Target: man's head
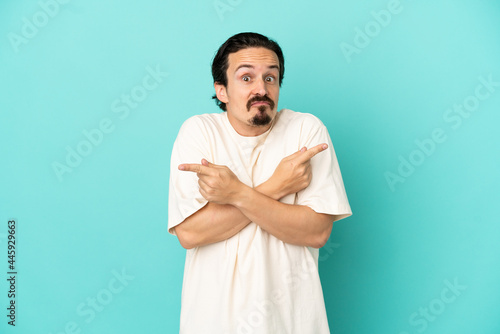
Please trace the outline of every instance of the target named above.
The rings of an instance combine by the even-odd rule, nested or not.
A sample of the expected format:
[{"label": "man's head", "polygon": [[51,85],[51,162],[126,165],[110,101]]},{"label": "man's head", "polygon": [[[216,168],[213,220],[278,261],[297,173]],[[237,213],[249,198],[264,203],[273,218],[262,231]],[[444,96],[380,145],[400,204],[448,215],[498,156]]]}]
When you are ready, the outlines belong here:
[{"label": "man's head", "polygon": [[284,75],[284,58],[281,49],[277,43],[260,34],[252,33],[240,33],[229,38],[219,49],[212,63],[212,72],[216,94],[213,97],[221,109],[228,112],[228,117],[235,130],[243,135],[252,136],[262,133],[268,129],[272,120],[276,115],[279,96],[279,91]]}]

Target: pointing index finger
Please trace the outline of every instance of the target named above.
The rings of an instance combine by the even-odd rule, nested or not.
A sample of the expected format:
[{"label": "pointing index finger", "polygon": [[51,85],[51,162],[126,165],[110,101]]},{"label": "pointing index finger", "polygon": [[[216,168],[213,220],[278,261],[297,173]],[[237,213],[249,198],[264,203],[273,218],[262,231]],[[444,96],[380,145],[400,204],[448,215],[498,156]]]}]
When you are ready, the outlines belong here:
[{"label": "pointing index finger", "polygon": [[329,146],[325,143],[314,146],[305,152],[304,157],[306,157],[306,160],[309,160],[317,154],[327,149],[328,147]]},{"label": "pointing index finger", "polygon": [[203,175],[206,167],[200,164],[180,164],[178,167],[179,170],[184,171],[188,171],[198,173]]}]

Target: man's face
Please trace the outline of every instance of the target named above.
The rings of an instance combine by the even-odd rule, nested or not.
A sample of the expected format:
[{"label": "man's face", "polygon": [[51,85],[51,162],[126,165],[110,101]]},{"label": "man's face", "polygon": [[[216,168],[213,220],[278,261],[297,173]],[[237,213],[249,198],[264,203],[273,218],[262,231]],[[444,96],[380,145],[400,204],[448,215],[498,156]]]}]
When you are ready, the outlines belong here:
[{"label": "man's face", "polygon": [[217,83],[214,85],[218,99],[226,104],[228,118],[231,124],[240,135],[247,136],[256,136],[263,133],[269,129],[271,122],[276,115],[279,96],[279,61],[277,56],[273,51],[260,47],[258,48],[247,48],[234,53],[229,54],[228,59],[229,65],[227,71],[227,88]]}]

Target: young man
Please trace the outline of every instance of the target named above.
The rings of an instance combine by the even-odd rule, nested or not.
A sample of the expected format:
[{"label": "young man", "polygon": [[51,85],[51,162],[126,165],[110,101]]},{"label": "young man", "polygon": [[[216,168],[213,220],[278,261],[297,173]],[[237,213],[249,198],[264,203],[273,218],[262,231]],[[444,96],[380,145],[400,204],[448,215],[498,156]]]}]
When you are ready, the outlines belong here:
[{"label": "young man", "polygon": [[224,112],[192,116],[182,125],[172,151],[169,202],[169,232],[177,236],[182,246],[187,249],[183,284],[180,332],[184,334],[217,333],[286,333],[319,334],[330,333],[318,271],[318,250],[328,241],[333,222],[352,215],[335,154],[327,129],[316,116],[284,109],[277,112],[279,91],[284,75],[284,60],[280,45],[264,36],[254,33],[242,33],[231,37],[219,48],[212,65],[216,102]]}]

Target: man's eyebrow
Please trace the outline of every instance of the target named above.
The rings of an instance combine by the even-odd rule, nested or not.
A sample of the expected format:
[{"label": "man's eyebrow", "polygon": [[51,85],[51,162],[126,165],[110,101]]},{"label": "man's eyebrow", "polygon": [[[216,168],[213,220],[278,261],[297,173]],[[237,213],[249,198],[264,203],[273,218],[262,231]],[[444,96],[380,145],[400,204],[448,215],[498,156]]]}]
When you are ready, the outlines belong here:
[{"label": "man's eyebrow", "polygon": [[[249,64],[243,64],[239,65],[236,69],[235,72],[239,70],[241,68],[247,68],[254,69],[254,66]],[[279,70],[279,66],[277,65],[271,65],[267,67],[270,69],[275,69]]]}]

